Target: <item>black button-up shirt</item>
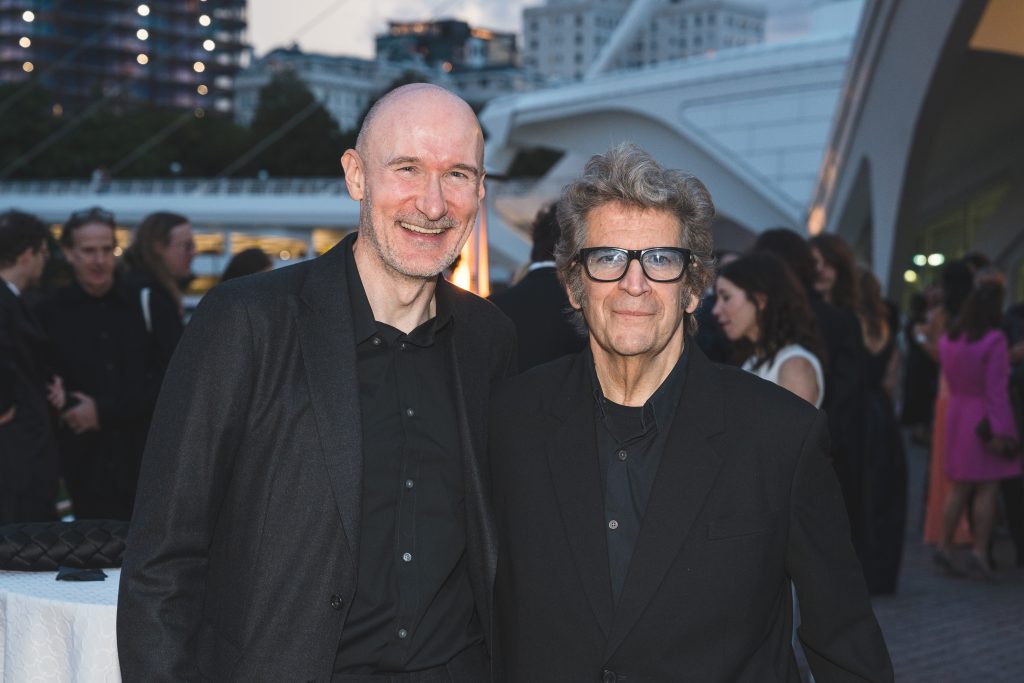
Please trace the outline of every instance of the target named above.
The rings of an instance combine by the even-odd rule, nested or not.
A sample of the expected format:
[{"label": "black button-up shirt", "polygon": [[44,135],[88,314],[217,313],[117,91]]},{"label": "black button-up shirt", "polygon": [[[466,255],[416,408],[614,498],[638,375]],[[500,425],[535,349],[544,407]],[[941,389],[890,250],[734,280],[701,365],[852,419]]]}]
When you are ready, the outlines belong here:
[{"label": "black button-up shirt", "polygon": [[608,547],[613,598],[617,603],[625,581],[652,488],[684,385],[687,363],[687,354],[685,350],[673,369],[648,401],[641,407],[621,406],[605,398],[596,373],[591,365],[594,391],[597,446],[604,492],[605,526]]},{"label": "black button-up shirt", "polygon": [[436,316],[408,334],[375,320],[350,250],[347,255],[349,293],[355,334],[363,444],[363,471],[357,589],[339,646],[334,671],[344,673],[365,673],[414,671],[443,665],[465,649],[483,640],[466,566],[465,511],[462,458],[452,377],[450,346],[454,320],[451,302],[444,295],[443,286],[436,290]]}]

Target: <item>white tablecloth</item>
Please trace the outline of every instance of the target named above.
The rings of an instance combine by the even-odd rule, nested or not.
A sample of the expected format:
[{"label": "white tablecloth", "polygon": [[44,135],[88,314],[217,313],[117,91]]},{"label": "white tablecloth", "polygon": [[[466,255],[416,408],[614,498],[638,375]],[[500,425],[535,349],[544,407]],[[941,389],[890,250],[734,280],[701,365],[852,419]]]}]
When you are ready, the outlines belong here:
[{"label": "white tablecloth", "polygon": [[101,582],[55,581],[56,572],[0,572],[0,679],[5,683],[120,683],[116,643],[116,604],[120,570],[106,569],[107,579]]}]

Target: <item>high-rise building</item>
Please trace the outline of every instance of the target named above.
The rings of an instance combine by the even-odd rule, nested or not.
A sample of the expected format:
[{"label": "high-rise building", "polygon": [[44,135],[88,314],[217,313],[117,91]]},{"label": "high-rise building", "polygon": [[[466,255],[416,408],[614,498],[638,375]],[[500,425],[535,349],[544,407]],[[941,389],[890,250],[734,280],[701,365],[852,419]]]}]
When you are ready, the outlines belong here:
[{"label": "high-rise building", "polygon": [[434,21],[408,22],[390,21],[386,32],[376,36],[376,49],[377,59],[391,62],[418,61],[430,66],[439,66],[448,71],[459,68],[512,67],[517,65],[518,57],[515,34],[470,27],[466,22],[452,19]]},{"label": "high-rise building", "polygon": [[246,0],[152,0],[148,3],[122,0],[3,0],[0,4],[0,83],[23,82],[33,78],[52,93],[55,107],[71,112],[107,96],[127,104],[142,104],[183,109],[200,107],[224,111],[231,110],[234,76],[245,58]]},{"label": "high-rise building", "polygon": [[395,81],[411,74],[456,92],[472,105],[481,106],[494,96],[535,89],[545,85],[542,77],[519,66],[515,34],[498,32],[471,26],[463,21],[446,19],[437,21],[407,22],[389,22],[387,31],[376,36],[376,56],[374,60],[302,52],[297,46],[276,49],[256,60],[238,76],[235,91],[235,120],[242,125],[250,125],[257,110],[260,90],[269,83],[275,73],[285,69],[293,71],[345,131],[356,127],[367,107]]},{"label": "high-rise building", "polygon": [[[705,54],[718,50],[762,42],[764,38],[765,10],[756,4],[731,0],[662,0],[611,64],[611,69],[627,69]],[[554,81],[580,80],[601,52],[630,8],[633,0],[548,0],[544,5],[525,8],[523,12],[523,65]]]}]

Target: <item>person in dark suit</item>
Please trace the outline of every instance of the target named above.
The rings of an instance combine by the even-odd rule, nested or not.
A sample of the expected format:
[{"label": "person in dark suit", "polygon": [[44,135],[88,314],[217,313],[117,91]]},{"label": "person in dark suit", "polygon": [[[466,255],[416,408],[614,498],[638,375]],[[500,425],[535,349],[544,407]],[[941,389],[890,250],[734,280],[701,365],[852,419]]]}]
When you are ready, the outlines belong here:
[{"label": "person in dark suit", "polygon": [[497,551],[484,448],[490,386],[515,369],[514,329],[495,306],[440,279],[472,231],[483,194],[483,134],[469,105],[440,87],[416,83],[391,91],[368,112],[355,146],[341,157],[348,191],[361,204],[359,229],[316,260],[223,283],[206,294],[182,337],[164,383],[143,461],[138,497],[124,559],[118,610],[118,652],[124,680],[476,682],[492,680],[492,594]]},{"label": "person in dark suit", "polygon": [[45,337],[22,298],[25,289],[38,285],[48,256],[46,226],[33,215],[11,210],[0,215],[0,524],[56,520],[55,504],[59,477],[58,456],[50,422],[48,393],[59,391],[59,381],[51,374]]},{"label": "person in dark suit", "polygon": [[491,299],[514,323],[517,331],[518,365],[520,371],[542,364],[566,354],[576,353],[584,347],[586,338],[568,319],[569,305],[564,288],[558,280],[553,253],[560,231],[554,204],[539,211],[532,226],[533,244],[527,273],[520,281],[505,291],[493,295]]},{"label": "person in dark suit", "polygon": [[54,367],[62,379],[67,403],[53,406],[61,412],[57,435],[63,473],[76,519],[130,519],[142,453],[161,382],[179,336],[180,325],[177,310],[168,299],[145,296],[116,272],[116,225],[114,215],[99,207],[74,212],[63,226],[60,243],[74,279],[35,307],[36,316],[50,341]]},{"label": "person in dark suit", "polygon": [[801,681],[792,649],[793,615],[791,584],[799,599],[802,622],[797,631],[816,681],[892,681],[893,671],[850,540],[838,484],[827,457],[828,441],[825,416],[801,398],[739,369],[711,363],[692,340],[694,311],[712,273],[710,224],[714,211],[708,191],[695,177],[664,169],[638,147],[624,144],[589,160],[581,178],[565,188],[558,210],[564,233],[555,255],[571,301],[590,329],[588,349],[521,374],[507,382],[492,401],[489,447],[500,548],[495,597],[501,648],[507,680],[530,683],[711,681]]}]

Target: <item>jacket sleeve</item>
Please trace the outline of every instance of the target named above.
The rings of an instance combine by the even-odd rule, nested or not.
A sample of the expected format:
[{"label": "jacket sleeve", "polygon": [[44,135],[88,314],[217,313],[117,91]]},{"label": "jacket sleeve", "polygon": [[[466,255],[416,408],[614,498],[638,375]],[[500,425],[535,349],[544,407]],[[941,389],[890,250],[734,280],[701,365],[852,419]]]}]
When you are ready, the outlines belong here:
[{"label": "jacket sleeve", "polygon": [[815,680],[819,683],[869,681],[873,683],[893,681],[894,674],[884,639],[873,613],[861,569],[850,540],[850,533],[841,493],[828,455],[829,441],[824,414],[819,412],[804,439],[792,482],[789,538],[786,557],[787,572],[795,584],[801,623],[797,631]]},{"label": "jacket sleeve", "polygon": [[[13,323],[6,307],[0,304],[0,415],[7,413],[15,404],[16,399],[15,390],[16,375],[14,365],[15,352]],[[1,279],[0,286],[6,286]]]},{"label": "jacket sleeve", "polygon": [[203,607],[210,547],[221,503],[229,485],[233,460],[245,434],[254,372],[253,336],[246,305],[234,292],[216,288],[205,296],[171,361],[157,406],[143,459],[137,497],[121,575],[117,628],[120,665],[124,681],[196,680],[194,654]]}]

